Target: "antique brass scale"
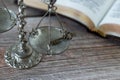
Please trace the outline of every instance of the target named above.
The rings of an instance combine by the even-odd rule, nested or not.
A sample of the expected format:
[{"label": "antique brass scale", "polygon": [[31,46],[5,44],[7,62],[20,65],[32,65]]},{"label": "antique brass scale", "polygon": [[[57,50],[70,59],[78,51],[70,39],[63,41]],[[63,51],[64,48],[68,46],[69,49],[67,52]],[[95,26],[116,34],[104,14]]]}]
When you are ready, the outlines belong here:
[{"label": "antique brass scale", "polygon": [[[62,23],[57,13],[56,14],[57,7],[54,6],[56,0],[44,0],[44,4],[45,2],[48,6],[48,10],[45,14],[41,19],[36,28],[32,29],[32,30],[29,35],[28,39],[26,39],[26,33],[28,33],[24,31],[24,28],[27,22],[26,23],[24,14],[25,6],[22,0],[18,0],[18,9],[19,13],[17,15],[6,7],[5,3],[1,0],[5,8],[0,8],[0,33],[6,32],[7,31],[11,29],[17,24],[18,26],[19,35],[18,36],[19,41],[15,45],[11,46],[7,49],[4,58],[5,56],[5,62],[10,66],[14,68],[23,69],[30,68],[36,65],[41,61],[42,57],[43,54],[52,55],[58,54],[62,53],[68,48],[70,40],[71,40],[74,35],[66,29],[65,28],[62,24]],[[56,18],[56,19],[60,25],[61,26],[56,26],[52,25],[51,16],[51,14],[54,14]],[[42,23],[46,16],[47,17],[48,17],[49,22],[47,26],[41,26],[41,21]]]}]

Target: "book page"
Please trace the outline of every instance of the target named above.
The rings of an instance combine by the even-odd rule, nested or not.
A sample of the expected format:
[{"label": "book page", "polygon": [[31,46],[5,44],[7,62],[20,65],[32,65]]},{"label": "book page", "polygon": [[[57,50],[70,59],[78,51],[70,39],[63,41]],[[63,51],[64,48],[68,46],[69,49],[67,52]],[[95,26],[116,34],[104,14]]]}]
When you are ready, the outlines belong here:
[{"label": "book page", "polygon": [[108,23],[113,24],[120,24],[120,0],[117,0],[109,11],[107,15],[105,17],[100,24],[100,25],[105,24],[110,24]]},{"label": "book page", "polygon": [[111,6],[114,2],[116,0],[108,0],[110,1],[106,0],[57,0],[56,4],[59,5],[60,5],[72,8],[82,12],[88,16],[94,23],[97,27],[98,24],[106,13],[107,11]]},{"label": "book page", "polygon": [[120,37],[120,0],[116,0],[116,1],[109,11],[104,18],[100,24],[98,28],[99,28],[100,31],[107,35],[113,35],[119,37]]}]

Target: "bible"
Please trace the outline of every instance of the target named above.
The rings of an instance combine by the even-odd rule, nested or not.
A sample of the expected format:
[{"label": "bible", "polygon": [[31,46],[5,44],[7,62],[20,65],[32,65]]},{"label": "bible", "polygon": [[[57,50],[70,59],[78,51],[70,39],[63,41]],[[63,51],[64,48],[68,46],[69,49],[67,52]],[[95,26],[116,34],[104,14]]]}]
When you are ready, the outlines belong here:
[{"label": "bible", "polygon": [[[56,7],[57,5],[57,9],[58,8],[56,12],[60,14],[73,19],[83,24],[90,30],[94,32],[96,32],[100,34],[100,35],[104,37],[108,35],[112,35],[115,36],[120,37],[120,0],[108,0],[110,1],[106,0],[57,0],[55,4]],[[24,0],[24,3],[28,6],[40,9],[47,10],[47,6],[48,7],[45,3],[40,0]]]}]

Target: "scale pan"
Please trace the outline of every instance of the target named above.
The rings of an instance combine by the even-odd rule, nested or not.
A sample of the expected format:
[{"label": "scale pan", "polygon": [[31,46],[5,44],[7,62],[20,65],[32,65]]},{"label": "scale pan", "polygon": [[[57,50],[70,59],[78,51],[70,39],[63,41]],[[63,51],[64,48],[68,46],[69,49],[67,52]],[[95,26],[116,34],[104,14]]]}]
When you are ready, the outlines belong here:
[{"label": "scale pan", "polygon": [[7,31],[11,29],[15,26],[16,22],[16,14],[10,10],[9,9],[9,13],[8,10],[5,8],[0,8],[0,33],[6,32]]},{"label": "scale pan", "polygon": [[50,30],[48,26],[41,26],[43,27],[39,27],[36,31],[32,31],[29,37],[29,42],[32,47],[34,50],[43,54],[53,55],[62,53],[63,52],[68,48],[69,44],[70,41],[68,40],[62,40],[58,43],[53,45],[49,45],[51,41],[58,39],[62,37],[64,33],[63,34],[62,29],[53,27],[50,27]]}]

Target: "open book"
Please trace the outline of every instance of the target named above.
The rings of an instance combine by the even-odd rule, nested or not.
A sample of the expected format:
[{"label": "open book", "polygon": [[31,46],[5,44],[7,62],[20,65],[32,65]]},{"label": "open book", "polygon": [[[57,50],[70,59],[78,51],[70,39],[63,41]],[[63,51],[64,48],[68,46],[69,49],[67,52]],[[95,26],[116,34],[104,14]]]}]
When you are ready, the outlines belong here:
[{"label": "open book", "polygon": [[[120,37],[120,0],[57,0],[56,4],[54,5],[58,7],[57,12],[60,14],[68,17],[78,21],[85,25],[86,25],[86,27],[92,31],[96,32],[105,37],[107,35],[113,35],[119,37]],[[29,6],[40,9],[47,10],[47,5],[42,2],[40,1],[42,0],[24,0],[24,3]]]}]

